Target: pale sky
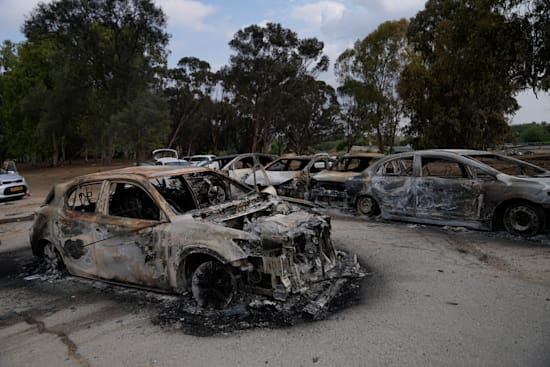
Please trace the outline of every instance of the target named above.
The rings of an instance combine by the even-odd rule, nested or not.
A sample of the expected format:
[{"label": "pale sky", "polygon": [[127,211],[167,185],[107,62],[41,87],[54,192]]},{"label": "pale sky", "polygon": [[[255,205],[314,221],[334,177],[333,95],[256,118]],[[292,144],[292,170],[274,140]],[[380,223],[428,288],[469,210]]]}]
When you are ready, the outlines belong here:
[{"label": "pale sky", "polygon": [[[193,56],[209,62],[214,71],[228,63],[231,52],[228,43],[238,30],[252,24],[280,23],[284,27],[297,32],[300,38],[315,37],[325,43],[325,53],[330,57],[331,66],[341,52],[352,46],[355,41],[363,38],[375,29],[381,23],[387,20],[395,20],[403,17],[410,18],[424,7],[425,0],[326,0],[318,1],[296,0],[256,0],[252,1],[240,0],[225,1],[217,0],[155,0],[156,4],[163,9],[168,18],[167,32],[171,34],[170,45],[169,66],[174,67],[182,57]],[[39,2],[38,0],[0,0],[0,42],[7,39],[17,42],[24,39],[20,29],[25,18]],[[550,95],[540,93],[538,99],[530,92],[524,92],[517,97],[519,103],[522,107],[513,118],[514,123],[550,121]],[[334,77],[332,71],[320,77],[334,85]]]}]

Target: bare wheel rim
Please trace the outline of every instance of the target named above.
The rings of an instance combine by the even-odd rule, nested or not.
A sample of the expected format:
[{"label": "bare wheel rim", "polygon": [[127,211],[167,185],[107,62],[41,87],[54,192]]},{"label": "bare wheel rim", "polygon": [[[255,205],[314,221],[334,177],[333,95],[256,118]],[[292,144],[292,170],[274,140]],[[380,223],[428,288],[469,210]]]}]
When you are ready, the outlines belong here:
[{"label": "bare wheel rim", "polygon": [[514,205],[506,209],[504,216],[504,225],[508,232],[515,234],[525,235],[527,236],[536,234],[540,229],[541,223],[541,219],[537,210],[532,206],[524,204]]},{"label": "bare wheel rim", "polygon": [[357,209],[360,213],[365,215],[370,216],[374,215],[376,212],[376,207],[377,209],[376,202],[371,197],[365,196],[361,196],[357,201]]},{"label": "bare wheel rim", "polygon": [[205,308],[223,309],[230,303],[233,297],[234,290],[232,277],[224,268],[222,264],[216,261],[207,261],[198,266],[193,274],[191,287],[193,296],[199,306]]}]

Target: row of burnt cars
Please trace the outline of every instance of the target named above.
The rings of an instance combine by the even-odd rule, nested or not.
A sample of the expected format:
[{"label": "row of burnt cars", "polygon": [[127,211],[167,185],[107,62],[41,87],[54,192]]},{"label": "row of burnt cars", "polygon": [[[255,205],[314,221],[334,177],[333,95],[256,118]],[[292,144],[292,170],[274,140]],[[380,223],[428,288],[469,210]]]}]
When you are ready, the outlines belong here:
[{"label": "row of burnt cars", "polygon": [[550,217],[550,171],[536,165],[493,152],[454,149],[417,151],[385,156],[378,153],[347,154],[337,159],[326,154],[284,157],[278,158],[263,167],[260,163],[250,164],[246,170],[238,163],[240,158],[234,157],[232,163],[218,168],[244,183],[260,190],[273,186],[279,195],[311,201],[320,206],[352,210],[361,215],[372,216],[381,215],[383,219],[463,227],[485,230],[495,230],[502,228],[515,235],[532,236],[546,231]]},{"label": "row of burnt cars", "polygon": [[378,154],[350,154],[337,159],[326,154],[286,157],[251,154],[209,159],[206,167],[195,165],[153,165],[127,168],[78,177],[67,182],[56,184],[37,213],[29,235],[34,254],[45,259],[49,269],[64,269],[74,275],[155,290],[192,295],[198,305],[204,308],[222,308],[231,303],[237,293],[253,294],[280,302],[289,302],[299,296],[308,300],[302,310],[315,316],[324,310],[346,285],[367,274],[355,257],[334,247],[331,235],[331,218],[314,205],[352,209],[363,215],[379,215],[385,219],[461,226],[488,230],[502,226],[511,233],[529,236],[545,231],[548,227],[550,203],[550,172],[538,166],[494,153],[469,150],[429,150],[382,156]]}]

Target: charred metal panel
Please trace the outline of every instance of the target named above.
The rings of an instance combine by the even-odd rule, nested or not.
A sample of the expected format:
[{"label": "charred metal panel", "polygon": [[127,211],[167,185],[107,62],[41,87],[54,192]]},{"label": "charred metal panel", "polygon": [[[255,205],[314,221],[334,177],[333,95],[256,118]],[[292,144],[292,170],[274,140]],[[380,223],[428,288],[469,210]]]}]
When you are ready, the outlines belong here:
[{"label": "charred metal panel", "polygon": [[370,189],[372,193],[377,199],[383,214],[386,213],[396,215],[411,216],[415,215],[416,206],[415,199],[416,188],[414,178],[406,176],[376,176],[371,179],[371,185]]},{"label": "charred metal panel", "polygon": [[416,179],[416,216],[420,216],[447,218],[458,218],[463,219],[476,220],[480,218],[480,209],[483,202],[483,195],[481,191],[481,185],[474,180],[457,178],[420,177]]}]

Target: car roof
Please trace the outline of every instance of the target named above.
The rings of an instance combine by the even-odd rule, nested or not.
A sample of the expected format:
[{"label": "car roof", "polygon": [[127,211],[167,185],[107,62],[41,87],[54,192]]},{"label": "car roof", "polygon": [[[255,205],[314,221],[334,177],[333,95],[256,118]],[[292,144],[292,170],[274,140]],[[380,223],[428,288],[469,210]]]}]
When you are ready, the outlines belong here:
[{"label": "car roof", "polygon": [[346,158],[362,158],[360,157],[369,158],[377,158],[384,157],[384,154],[380,153],[374,153],[370,152],[372,153],[348,153],[338,158],[341,158],[339,159]]},{"label": "car roof", "polygon": [[135,166],[89,174],[77,177],[67,183],[75,181],[86,181],[97,180],[114,179],[135,178],[142,177],[146,179],[170,175],[173,176],[183,174],[203,172],[208,171],[213,171],[207,168],[188,165],[190,166],[164,166],[157,165],[153,166]]},{"label": "car roof", "polygon": [[502,172],[481,161],[475,159],[476,156],[496,156],[503,157],[509,160],[514,161],[544,170],[544,168],[534,165],[528,162],[523,161],[497,153],[480,150],[468,149],[431,149],[427,150],[420,150],[395,154],[386,156],[367,168],[371,172],[377,169],[381,165],[393,159],[396,159],[410,157],[417,155],[434,158],[441,157],[445,157],[449,158],[453,157],[465,163],[468,162],[489,172],[496,175],[502,173]]}]

